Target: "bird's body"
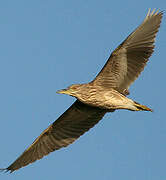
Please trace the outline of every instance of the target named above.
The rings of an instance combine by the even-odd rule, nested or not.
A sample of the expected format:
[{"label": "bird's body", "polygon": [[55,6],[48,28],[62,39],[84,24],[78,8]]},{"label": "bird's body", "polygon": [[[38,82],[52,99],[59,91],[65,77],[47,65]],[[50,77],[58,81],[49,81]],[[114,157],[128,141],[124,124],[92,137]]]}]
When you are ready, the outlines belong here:
[{"label": "bird's body", "polygon": [[126,97],[129,93],[129,87],[140,74],[142,72],[154,50],[154,42],[162,19],[163,13],[158,11],[153,10],[152,12],[149,11],[146,17],[140,26],[134,31],[115,49],[102,69],[92,82],[85,84],[78,84],[70,86],[66,89],[58,91],[58,93],[68,94],[77,98],[77,100],[52,124],[45,130],[41,134],[10,166],[1,170],[4,170],[12,172],[33,162],[39,159],[53,151],[67,146],[72,143],[87,131],[100,121],[107,112],[113,112],[118,109],[125,109],[135,111],[152,111],[151,109],[132,100]]},{"label": "bird's body", "polygon": [[125,109],[133,111],[139,111],[143,110],[148,111],[152,111],[151,109],[134,101],[128,98],[124,95],[120,93],[116,90],[112,88],[106,89],[102,87],[104,86],[98,86],[93,82],[89,82],[91,83],[83,84],[78,84],[70,86],[68,89],[58,91],[58,93],[71,95],[71,96],[75,97],[80,101],[83,103],[93,107],[97,107],[105,110],[109,112],[111,110],[121,109]]}]

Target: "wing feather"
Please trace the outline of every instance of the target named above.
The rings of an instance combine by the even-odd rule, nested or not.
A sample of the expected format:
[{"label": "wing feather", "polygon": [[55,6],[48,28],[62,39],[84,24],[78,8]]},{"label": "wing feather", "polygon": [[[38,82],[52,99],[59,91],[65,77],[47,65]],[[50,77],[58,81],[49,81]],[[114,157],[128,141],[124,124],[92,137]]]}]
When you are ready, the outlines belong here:
[{"label": "wing feather", "polygon": [[52,124],[44,131],[41,134],[22,154],[18,159],[11,164],[6,170],[12,172],[33,162],[54,151],[67,146],[72,143],[77,139],[83,134],[91,128],[102,119],[102,118],[106,112],[106,111],[98,108],[92,107],[89,106],[82,103],[77,100],[69,109],[65,112]]},{"label": "wing feather", "polygon": [[93,83],[95,83],[98,85],[103,86],[106,88],[113,88],[117,90],[121,93],[126,95],[128,95],[123,92],[128,92],[129,87],[140,74],[143,70],[149,58],[152,54],[154,50],[154,44],[157,32],[158,32],[163,14],[162,12],[157,11],[153,10],[151,13],[150,10],[149,10],[147,15],[143,22],[135,31],[131,33],[121,45],[113,51],[107,62],[103,68],[94,80]]}]

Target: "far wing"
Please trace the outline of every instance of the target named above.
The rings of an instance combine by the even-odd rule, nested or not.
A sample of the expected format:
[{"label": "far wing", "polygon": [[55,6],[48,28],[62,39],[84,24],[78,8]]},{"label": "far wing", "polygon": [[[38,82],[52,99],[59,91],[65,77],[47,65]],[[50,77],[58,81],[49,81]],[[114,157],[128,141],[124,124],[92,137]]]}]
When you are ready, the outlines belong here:
[{"label": "far wing", "polygon": [[141,25],[133,32],[129,35],[123,43],[116,49],[113,52],[109,58],[107,62],[101,71],[98,75],[94,80],[93,82],[106,88],[113,88],[126,95],[128,94],[128,89],[129,87],[139,75],[143,70],[149,58],[152,54],[154,50],[154,44],[157,32],[158,32],[163,14],[162,12],[155,11],[153,10],[150,14],[150,9],[145,19]]},{"label": "far wing", "polygon": [[77,100],[69,109],[65,112],[52,124],[44,131],[41,134],[23,153],[20,157],[7,168],[2,170],[6,170],[12,172],[33,162],[40,159],[44,156],[50,153],[63,147],[65,147],[72,143],[87,131],[91,128],[102,119],[106,112],[107,111],[103,110],[93,107],[91,107],[82,103]]}]

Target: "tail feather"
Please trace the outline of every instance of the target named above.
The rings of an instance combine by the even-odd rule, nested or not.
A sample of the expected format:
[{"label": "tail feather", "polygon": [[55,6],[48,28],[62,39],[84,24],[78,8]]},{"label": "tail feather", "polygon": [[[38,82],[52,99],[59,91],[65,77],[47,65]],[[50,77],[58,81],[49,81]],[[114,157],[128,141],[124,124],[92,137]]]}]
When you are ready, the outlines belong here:
[{"label": "tail feather", "polygon": [[138,104],[140,103],[135,102],[135,104],[134,104],[138,111],[149,111],[153,112],[153,110],[144,105]]}]

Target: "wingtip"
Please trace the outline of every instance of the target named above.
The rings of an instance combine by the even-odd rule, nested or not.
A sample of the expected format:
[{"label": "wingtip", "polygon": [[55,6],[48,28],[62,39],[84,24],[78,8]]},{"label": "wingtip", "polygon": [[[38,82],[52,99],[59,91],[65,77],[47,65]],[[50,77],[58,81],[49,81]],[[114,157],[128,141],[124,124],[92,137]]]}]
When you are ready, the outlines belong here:
[{"label": "wingtip", "polygon": [[0,172],[9,173],[10,173],[10,174],[14,172],[15,170],[10,169],[10,166],[6,168],[0,168]]},{"label": "wingtip", "polygon": [[149,8],[148,11],[148,12],[143,22],[145,22],[149,19],[156,16],[160,17],[160,19],[163,17],[164,11],[162,11],[159,9],[155,8],[153,9]]},{"label": "wingtip", "polygon": [[160,11],[160,9],[155,8],[151,10],[151,7],[150,9],[149,7],[148,12],[145,19],[149,18],[149,17],[158,15],[159,14],[163,15],[164,11]]},{"label": "wingtip", "polygon": [[0,172],[9,173],[11,174],[13,171],[7,168],[0,168]]}]

